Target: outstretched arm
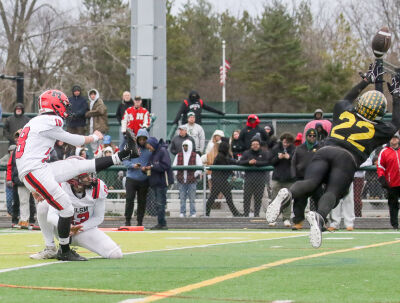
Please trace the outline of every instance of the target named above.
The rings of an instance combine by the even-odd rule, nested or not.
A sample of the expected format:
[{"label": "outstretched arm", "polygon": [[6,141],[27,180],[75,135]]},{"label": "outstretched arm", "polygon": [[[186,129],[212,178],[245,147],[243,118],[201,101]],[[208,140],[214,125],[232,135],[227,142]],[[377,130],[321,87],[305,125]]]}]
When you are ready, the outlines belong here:
[{"label": "outstretched arm", "polygon": [[203,109],[208,111],[216,113],[221,115],[225,115],[224,114],[221,110],[220,112],[219,110],[207,105],[204,102],[203,107]]},{"label": "outstretched arm", "polygon": [[400,129],[400,73],[398,73],[392,77],[392,81],[391,84],[387,83],[389,92],[391,93],[393,102],[392,122],[394,126],[398,129]]},{"label": "outstretched arm", "polygon": [[368,82],[363,79],[360,82],[350,89],[350,91],[345,95],[344,100],[345,100],[352,104],[354,100],[358,97],[362,90],[366,88],[369,84]]}]

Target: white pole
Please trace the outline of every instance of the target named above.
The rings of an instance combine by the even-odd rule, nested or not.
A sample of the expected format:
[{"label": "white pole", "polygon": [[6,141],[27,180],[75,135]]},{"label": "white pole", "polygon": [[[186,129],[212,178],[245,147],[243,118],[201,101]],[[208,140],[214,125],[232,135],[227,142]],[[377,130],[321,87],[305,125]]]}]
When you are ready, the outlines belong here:
[{"label": "white pole", "polygon": [[222,111],[225,113],[226,92],[226,72],[225,55],[225,40],[223,40],[222,43],[222,65],[223,77],[222,94]]}]

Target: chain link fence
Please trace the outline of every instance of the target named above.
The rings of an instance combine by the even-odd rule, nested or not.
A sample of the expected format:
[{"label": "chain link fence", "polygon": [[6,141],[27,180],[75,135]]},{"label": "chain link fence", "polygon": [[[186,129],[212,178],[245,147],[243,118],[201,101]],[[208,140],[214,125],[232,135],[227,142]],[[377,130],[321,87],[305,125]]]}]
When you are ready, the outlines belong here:
[{"label": "chain link fence", "polygon": [[[200,175],[189,182],[179,182],[175,176],[175,183],[169,187],[167,194],[167,216],[174,217],[201,217],[206,216],[224,218],[238,216],[264,218],[266,208],[273,197],[272,195],[271,178],[273,167],[252,168],[241,166],[182,166],[173,168],[177,175],[178,171],[182,171],[188,175],[197,171],[201,171]],[[376,168],[372,166],[363,168],[366,177],[354,179],[354,209],[356,217],[389,217],[386,193],[377,180]],[[108,201],[106,210],[108,215],[124,215],[125,208],[126,186],[125,168],[119,167],[114,167],[97,174],[109,187]],[[156,216],[156,202],[150,188],[147,195],[146,215]],[[135,211],[138,205],[135,200]]]}]

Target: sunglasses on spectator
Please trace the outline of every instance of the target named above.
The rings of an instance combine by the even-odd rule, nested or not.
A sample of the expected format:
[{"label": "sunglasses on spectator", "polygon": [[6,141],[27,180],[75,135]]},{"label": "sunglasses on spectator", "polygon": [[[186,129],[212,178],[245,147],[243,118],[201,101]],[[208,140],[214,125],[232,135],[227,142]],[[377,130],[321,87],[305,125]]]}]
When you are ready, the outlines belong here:
[{"label": "sunglasses on spectator", "polygon": [[308,135],[308,137],[316,137],[316,135]]}]

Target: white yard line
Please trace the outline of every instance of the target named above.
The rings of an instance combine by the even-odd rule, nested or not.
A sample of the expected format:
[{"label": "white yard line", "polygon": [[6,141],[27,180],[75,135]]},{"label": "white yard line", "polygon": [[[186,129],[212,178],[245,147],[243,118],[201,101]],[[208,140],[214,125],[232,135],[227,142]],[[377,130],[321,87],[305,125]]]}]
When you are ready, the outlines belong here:
[{"label": "white yard line", "polygon": [[[123,255],[129,255],[158,252],[171,251],[189,249],[202,248],[222,245],[237,244],[249,243],[261,241],[267,241],[283,239],[292,238],[303,237],[308,234],[295,234],[297,235],[281,237],[264,239],[258,239],[242,241],[234,241],[221,243],[217,243],[200,245],[180,247],[155,250],[140,251],[134,252],[126,253]],[[65,261],[58,261],[54,262],[44,263],[39,264],[10,268],[0,270],[0,274],[2,273],[14,271],[39,267],[53,265],[53,264],[68,263]],[[93,258],[98,258],[97,256]]]}]

